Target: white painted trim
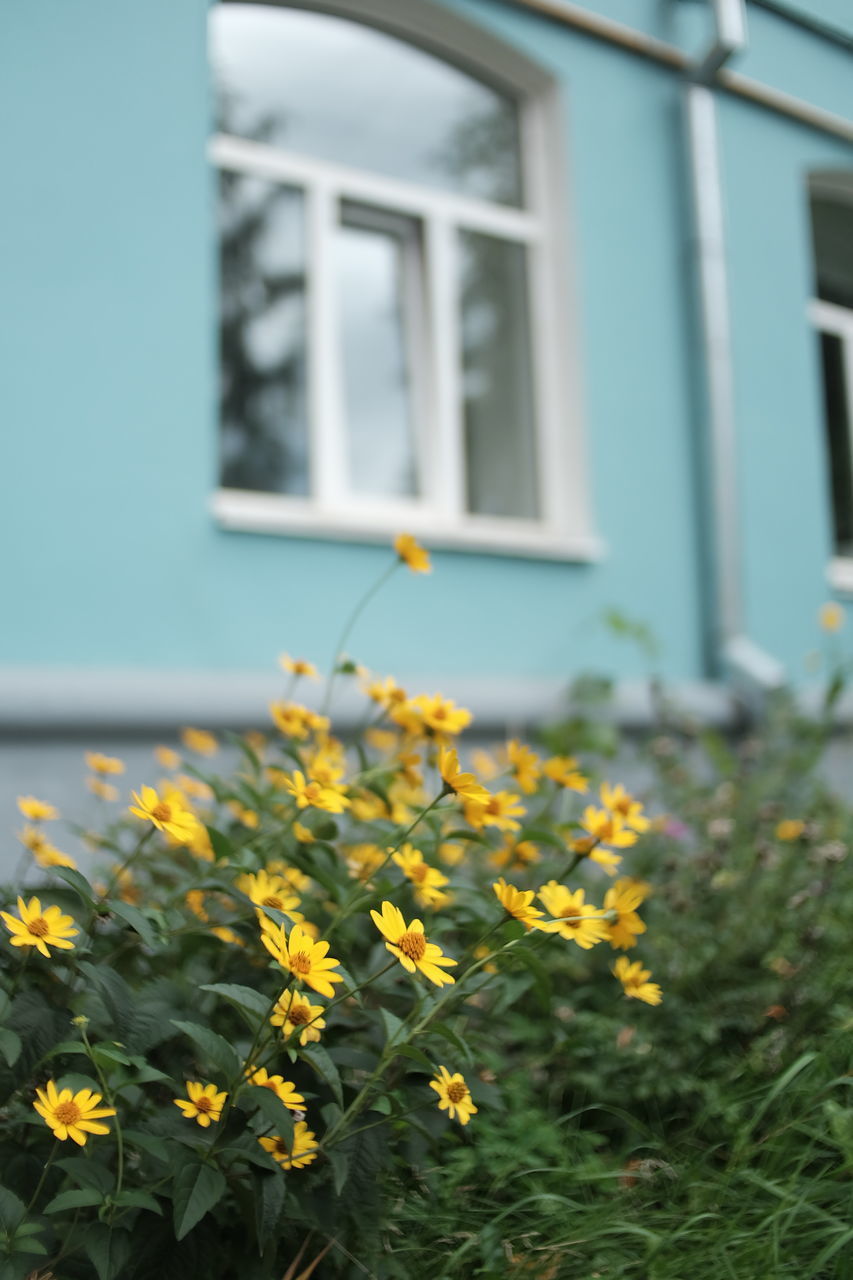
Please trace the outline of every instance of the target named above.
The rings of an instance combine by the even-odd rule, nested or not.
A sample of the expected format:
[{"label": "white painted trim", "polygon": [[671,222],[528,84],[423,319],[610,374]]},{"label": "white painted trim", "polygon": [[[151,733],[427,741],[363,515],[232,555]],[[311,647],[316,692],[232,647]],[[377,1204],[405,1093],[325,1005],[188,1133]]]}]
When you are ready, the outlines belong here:
[{"label": "white painted trim", "polygon": [[448,514],[420,503],[382,502],[374,498],[326,509],[308,500],[250,491],[220,489],[211,496],[211,510],[220,527],[232,531],[326,539],[345,539],[370,543],[387,543],[404,528],[437,549],[480,551],[501,555],[572,562],[596,562],[605,555],[604,543],[592,536],[567,536],[560,531],[532,521],[464,515],[454,521]]},{"label": "white painted trim", "polygon": [[814,326],[822,332],[828,333],[848,341],[853,341],[853,309],[816,299],[808,302],[807,311],[809,318]]},{"label": "white painted trim", "polygon": [[853,558],[847,557],[833,557],[829,562],[826,573],[828,583],[838,593],[845,596],[853,596]]}]

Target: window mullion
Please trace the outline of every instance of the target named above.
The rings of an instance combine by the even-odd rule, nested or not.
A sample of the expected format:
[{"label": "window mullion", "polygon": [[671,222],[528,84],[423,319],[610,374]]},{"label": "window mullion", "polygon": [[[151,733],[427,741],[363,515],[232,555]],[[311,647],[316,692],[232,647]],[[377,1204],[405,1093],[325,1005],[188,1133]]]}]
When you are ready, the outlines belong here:
[{"label": "window mullion", "polygon": [[431,504],[448,519],[458,520],[465,510],[464,450],[462,409],[457,245],[455,227],[446,219],[431,216],[426,222],[426,258],[435,381],[434,419],[432,427],[425,489]]},{"label": "window mullion", "polygon": [[[844,330],[840,336],[842,352],[842,364],[845,387],[845,403],[847,419],[847,426],[848,438],[853,434],[853,328]],[[851,441],[851,457],[853,457],[853,441]]]},{"label": "window mullion", "polygon": [[314,497],[322,507],[340,506],[346,498],[346,462],[347,454],[343,413],[343,402],[334,254],[338,222],[338,195],[331,185],[318,181],[308,191],[309,237],[311,261],[308,310],[311,432],[311,486]]}]

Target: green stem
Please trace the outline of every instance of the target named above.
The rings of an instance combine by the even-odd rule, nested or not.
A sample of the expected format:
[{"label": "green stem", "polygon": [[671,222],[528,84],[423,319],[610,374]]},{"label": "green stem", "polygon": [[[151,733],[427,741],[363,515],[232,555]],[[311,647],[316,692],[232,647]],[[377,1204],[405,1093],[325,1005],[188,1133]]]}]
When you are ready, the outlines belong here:
[{"label": "green stem", "polygon": [[345,646],[356,623],[367,605],[374,597],[400,564],[399,558],[395,556],[394,561],[382,573],[357,604],[345,624],[337,644],[322,706],[322,714],[326,714],[329,708],[340,659],[345,650]]},{"label": "green stem", "polygon": [[[106,1077],[95,1056],[84,1026],[81,1026],[81,1037],[96,1073],[104,1095],[108,1103],[116,1112],[113,1118],[116,1139],[117,1155],[116,1185],[113,1199],[118,1199],[122,1189],[124,1169],[124,1151],[123,1134],[114,1097],[107,1081]],[[109,1219],[111,1224],[115,1205],[111,1205]]]},{"label": "green stem", "polygon": [[26,1212],[28,1216],[37,1200],[42,1189],[48,1173],[59,1149],[59,1139],[55,1139],[54,1145],[42,1171],[39,1181],[27,1207]]},{"label": "green stem", "polygon": [[140,838],[135,847],[125,861],[118,866],[108,883],[103,897],[107,899],[111,897],[122,876],[130,867],[154,833],[156,828],[152,825]]}]

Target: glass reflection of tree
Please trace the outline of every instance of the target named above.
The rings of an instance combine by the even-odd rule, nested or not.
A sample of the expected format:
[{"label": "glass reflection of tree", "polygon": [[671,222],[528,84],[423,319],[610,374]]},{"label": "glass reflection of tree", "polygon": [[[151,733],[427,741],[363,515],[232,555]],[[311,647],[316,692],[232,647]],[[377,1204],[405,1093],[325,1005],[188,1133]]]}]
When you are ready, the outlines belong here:
[{"label": "glass reflection of tree", "polygon": [[[295,190],[229,171],[220,171],[220,307],[222,463],[220,480],[225,487],[296,493],[308,491],[305,389],[305,266],[275,264],[281,256],[264,249],[271,231],[302,199]],[[252,130],[241,129],[242,135],[265,142],[280,131],[281,121],[259,120]],[[257,334],[266,324],[277,337],[273,352],[258,349]],[[219,125],[227,132],[229,112],[227,100],[219,98]]]}]

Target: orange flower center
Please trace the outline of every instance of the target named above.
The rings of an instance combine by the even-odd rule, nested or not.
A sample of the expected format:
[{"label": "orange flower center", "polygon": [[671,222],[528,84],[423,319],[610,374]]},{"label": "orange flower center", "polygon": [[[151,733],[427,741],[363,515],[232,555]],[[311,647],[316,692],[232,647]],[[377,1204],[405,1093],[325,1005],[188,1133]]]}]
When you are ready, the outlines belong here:
[{"label": "orange flower center", "polygon": [[297,1006],[291,1009],[289,1017],[290,1022],[295,1026],[303,1025],[311,1020],[308,1007],[304,1006]]},{"label": "orange flower center", "polygon": [[289,1156],[290,1152],[288,1146],[282,1138],[279,1137],[275,1139],[275,1150],[277,1154],[284,1156]]},{"label": "orange flower center", "polygon": [[427,877],[429,869],[428,865],[424,863],[417,863],[412,866],[409,871],[409,875],[414,882],[419,884],[423,882]]},{"label": "orange flower center", "polygon": [[46,920],[41,915],[27,922],[27,929],[34,937],[43,937],[49,933],[50,928]]},{"label": "orange flower center", "polygon": [[79,1107],[73,1100],[69,1100],[58,1105],[55,1110],[54,1115],[56,1120],[63,1125],[68,1126],[75,1125],[81,1118],[82,1113]]},{"label": "orange flower center", "polygon": [[166,801],[160,801],[151,809],[151,815],[156,821],[163,822],[169,822],[172,817],[172,808]]},{"label": "orange flower center", "polygon": [[284,910],[282,899],[274,895],[269,895],[262,900],[262,905],[279,910]]},{"label": "orange flower center", "polygon": [[465,1098],[468,1092],[467,1086],[461,1082],[455,1081],[447,1085],[447,1096],[451,1103],[457,1104]]},{"label": "orange flower center", "polygon": [[289,962],[289,966],[292,972],[302,975],[308,974],[311,970],[311,960],[309,955],[304,951],[299,951],[290,955]]},{"label": "orange flower center", "polygon": [[416,962],[423,958],[426,948],[426,939],[423,933],[415,931],[406,931],[398,940],[396,946],[410,959]]},{"label": "orange flower center", "polygon": [[[582,925],[582,920],[577,918],[578,914],[577,910],[573,908],[566,908],[560,914],[567,926],[573,929],[577,929]],[[574,918],[567,918],[569,917],[576,917]]]},{"label": "orange flower center", "polygon": [[206,1095],[201,1095],[195,1102],[195,1106],[198,1111],[205,1112],[210,1112],[213,1108],[213,1103],[211,1098]]}]

